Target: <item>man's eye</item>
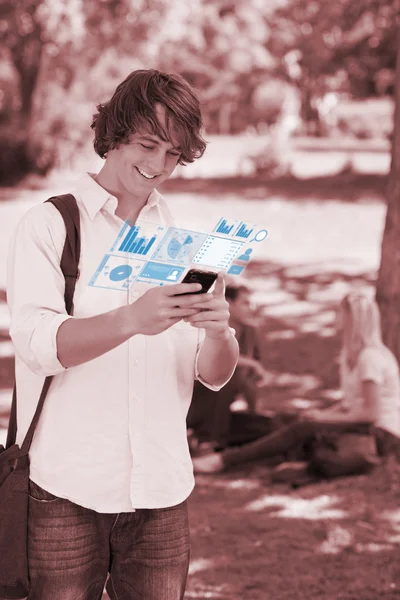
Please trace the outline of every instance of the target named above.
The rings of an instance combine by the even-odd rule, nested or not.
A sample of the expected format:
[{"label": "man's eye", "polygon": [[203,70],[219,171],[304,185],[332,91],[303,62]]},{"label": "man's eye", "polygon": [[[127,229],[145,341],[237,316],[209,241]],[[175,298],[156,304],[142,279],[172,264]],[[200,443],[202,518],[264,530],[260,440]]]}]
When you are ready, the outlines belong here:
[{"label": "man's eye", "polygon": [[144,148],[150,150],[154,150],[154,147],[143,145],[145,144],[139,144]]},{"label": "man's eye", "polygon": [[179,152],[170,152],[168,153],[172,156],[180,156],[181,153]]}]

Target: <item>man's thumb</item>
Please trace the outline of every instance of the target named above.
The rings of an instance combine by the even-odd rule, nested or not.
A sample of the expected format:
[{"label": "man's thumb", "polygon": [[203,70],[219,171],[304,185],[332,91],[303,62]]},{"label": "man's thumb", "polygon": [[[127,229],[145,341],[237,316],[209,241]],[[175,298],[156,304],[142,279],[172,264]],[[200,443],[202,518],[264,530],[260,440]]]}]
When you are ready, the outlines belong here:
[{"label": "man's thumb", "polygon": [[225,281],[224,276],[222,272],[219,272],[217,277],[216,284],[215,282],[214,294],[220,296],[224,296],[225,294]]}]

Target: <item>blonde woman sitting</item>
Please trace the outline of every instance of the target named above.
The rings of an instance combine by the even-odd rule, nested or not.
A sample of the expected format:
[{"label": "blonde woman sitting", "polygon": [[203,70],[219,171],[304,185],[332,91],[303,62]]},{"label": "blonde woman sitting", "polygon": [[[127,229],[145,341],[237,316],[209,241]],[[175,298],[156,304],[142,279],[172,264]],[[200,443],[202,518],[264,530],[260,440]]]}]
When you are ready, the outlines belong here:
[{"label": "blonde woman sitting", "polygon": [[380,461],[380,457],[388,455],[400,445],[400,383],[399,366],[392,352],[382,343],[379,311],[376,302],[363,293],[353,291],[344,298],[338,311],[337,330],[341,340],[340,365],[340,379],[343,392],[343,402],[336,409],[311,411],[306,418],[248,444],[193,459],[195,472],[211,473],[222,471],[240,463],[283,455],[299,445],[309,448],[308,463],[303,471],[293,468],[293,464],[283,463],[277,467],[275,478],[294,482],[300,477],[299,483],[320,477],[327,478],[368,472]]}]

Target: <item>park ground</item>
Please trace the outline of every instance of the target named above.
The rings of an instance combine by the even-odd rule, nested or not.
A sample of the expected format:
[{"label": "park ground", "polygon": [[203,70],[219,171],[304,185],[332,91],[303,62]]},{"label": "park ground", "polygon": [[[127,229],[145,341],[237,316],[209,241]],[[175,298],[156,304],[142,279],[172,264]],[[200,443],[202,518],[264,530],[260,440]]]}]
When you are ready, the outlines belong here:
[{"label": "park ground", "polygon": [[[325,406],[338,400],[337,341],[333,326],[336,305],[346,291],[357,285],[372,291],[379,262],[379,252],[385,212],[384,194],[388,157],[380,148],[375,154],[370,150],[353,154],[356,173],[340,172],[348,157],[342,150],[340,156],[325,151],[311,157],[300,156],[294,177],[272,182],[247,178],[238,179],[226,171],[224,180],[200,177],[172,182],[166,190],[172,205],[190,223],[196,202],[197,227],[208,226],[224,215],[234,218],[246,217],[268,228],[271,236],[247,269],[246,280],[254,290],[254,298],[260,306],[260,335],[263,342],[262,361],[271,375],[270,385],[260,394],[259,407],[264,413],[302,411],[310,407]],[[190,498],[192,553],[186,598],[230,600],[371,600],[400,598],[400,570],[398,566],[398,548],[400,541],[400,471],[397,463],[391,463],[375,474],[316,484],[297,490],[269,482],[269,469],[262,465],[248,465],[223,475],[197,476],[195,489]],[[8,332],[8,318],[5,303],[5,255],[8,235],[27,207],[49,195],[42,185],[36,182],[11,190],[1,189],[0,284],[0,426],[4,428],[7,422],[13,373],[13,357]],[[46,184],[51,192],[64,191],[65,181]],[[336,171],[327,168],[328,163],[336,166]]]}]

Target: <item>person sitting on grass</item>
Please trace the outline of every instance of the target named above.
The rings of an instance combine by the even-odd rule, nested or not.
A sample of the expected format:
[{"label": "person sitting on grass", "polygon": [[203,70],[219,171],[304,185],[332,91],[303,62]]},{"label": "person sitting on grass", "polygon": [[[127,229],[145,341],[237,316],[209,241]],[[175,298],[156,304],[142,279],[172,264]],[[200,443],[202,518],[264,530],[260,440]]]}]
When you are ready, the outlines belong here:
[{"label": "person sitting on grass", "polygon": [[[227,285],[225,292],[225,296],[229,303],[230,313],[229,325],[235,330],[240,350],[238,365],[232,378],[224,388],[217,392],[211,392],[199,382],[195,382],[192,400],[187,419],[187,426],[192,436],[192,448],[194,439],[199,443],[205,443],[217,449],[222,449],[233,444],[244,443],[271,432],[272,428],[271,418],[256,413],[256,403],[258,390],[269,382],[269,375],[260,361],[260,353],[257,332],[252,320],[251,299],[250,290],[244,285],[237,286]],[[240,393],[244,397],[248,406],[248,411],[232,411],[231,406]]]},{"label": "person sitting on grass", "polygon": [[387,456],[398,449],[400,440],[400,384],[399,367],[394,354],[382,343],[379,311],[376,302],[363,293],[352,292],[344,298],[338,311],[337,328],[341,341],[340,364],[340,377],[344,400],[334,409],[312,411],[305,418],[262,438],[238,448],[230,448],[221,453],[214,453],[193,459],[195,472],[211,473],[221,471],[246,462],[284,454],[296,446],[308,444],[309,452],[308,461],[301,470],[289,463],[278,465],[274,478],[294,483],[296,479],[305,482],[323,477],[328,478],[367,472],[380,462],[380,457]]}]

